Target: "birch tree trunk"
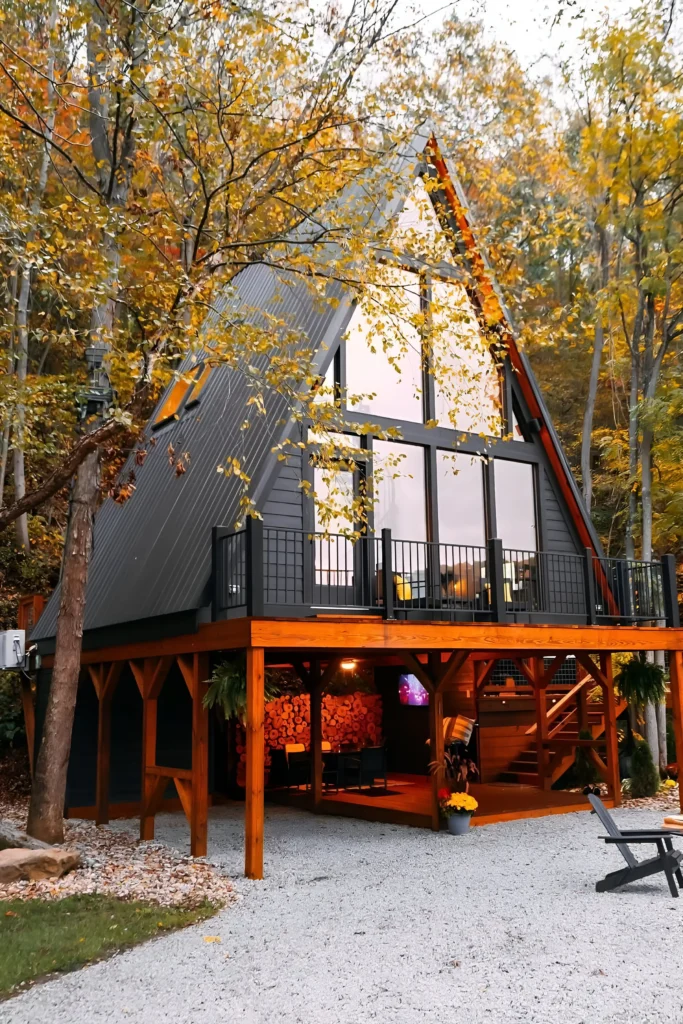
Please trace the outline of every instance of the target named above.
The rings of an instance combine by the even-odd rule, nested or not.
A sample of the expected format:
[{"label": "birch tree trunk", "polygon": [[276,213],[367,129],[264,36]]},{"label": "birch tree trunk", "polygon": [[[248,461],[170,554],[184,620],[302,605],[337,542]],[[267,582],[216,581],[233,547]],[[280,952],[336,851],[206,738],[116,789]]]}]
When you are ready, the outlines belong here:
[{"label": "birch tree trunk", "polygon": [[[31,286],[31,266],[27,253],[21,268],[16,314],[16,374],[19,391],[15,422],[13,456],[14,496],[17,501],[26,495],[25,452],[25,402],[23,394],[26,383],[28,367],[28,322]],[[47,72],[48,110],[45,120],[43,149],[37,186],[33,193],[26,243],[33,242],[36,236],[38,220],[47,183],[50,163],[50,146],[53,136],[56,113],[54,82],[55,60],[51,37],[56,28],[57,5],[53,2],[48,22],[48,31],[50,39]],[[19,548],[29,551],[28,514],[22,514],[15,522],[16,541]]]},{"label": "birch tree trunk", "polygon": [[[581,472],[583,497],[588,512],[590,513],[592,502],[592,490],[591,445],[595,408],[605,339],[603,313],[598,299],[596,306],[596,319],[593,350],[588,391],[584,413],[581,446]],[[609,282],[609,255],[605,228],[596,226],[600,267],[600,288],[605,289]]]}]

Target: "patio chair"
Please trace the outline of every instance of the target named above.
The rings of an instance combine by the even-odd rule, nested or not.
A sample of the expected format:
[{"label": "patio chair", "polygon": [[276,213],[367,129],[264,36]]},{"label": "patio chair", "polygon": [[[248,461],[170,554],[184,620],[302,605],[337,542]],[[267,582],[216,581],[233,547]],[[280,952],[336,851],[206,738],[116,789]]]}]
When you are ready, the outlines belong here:
[{"label": "patio chair", "polygon": [[285,751],[287,766],[287,784],[288,790],[293,784],[298,788],[303,784],[308,787],[310,784],[310,754],[306,752],[304,744],[293,743],[285,745]]},{"label": "patio chair", "polygon": [[[683,874],[681,870],[682,852],[673,848],[671,832],[661,829],[620,830],[599,797],[593,794],[588,794],[588,799],[608,834],[604,839],[607,844],[616,845],[628,867],[610,873],[596,883],[596,891],[601,892],[613,890],[621,886],[661,872],[665,872],[672,897],[679,897],[678,887],[683,888]],[[633,844],[648,844],[657,846],[657,855],[641,861],[637,860],[629,847]]]},{"label": "patio chair", "polygon": [[386,752],[383,746],[361,748],[358,756],[349,756],[344,758],[343,775],[343,786],[357,785],[359,790],[365,785],[372,787],[376,779],[384,778],[384,789],[387,790],[387,779]]}]

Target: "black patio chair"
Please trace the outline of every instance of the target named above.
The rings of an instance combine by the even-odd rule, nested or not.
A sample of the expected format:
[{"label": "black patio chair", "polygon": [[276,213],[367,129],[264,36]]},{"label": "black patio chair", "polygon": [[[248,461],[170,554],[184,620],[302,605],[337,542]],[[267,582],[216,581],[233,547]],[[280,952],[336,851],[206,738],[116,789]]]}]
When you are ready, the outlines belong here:
[{"label": "black patio chair", "polygon": [[359,790],[365,785],[372,787],[376,779],[384,779],[384,789],[387,790],[387,779],[386,752],[383,746],[362,748],[358,756],[348,756],[344,758],[343,781],[344,786],[357,785]]},{"label": "black patio chair", "polygon": [[288,788],[294,787],[299,788],[302,784],[309,788],[311,780],[311,760],[309,752],[302,750],[298,751],[287,751],[287,784]]},{"label": "black patio chair", "polygon": [[[601,892],[613,890],[621,886],[661,872],[665,872],[672,897],[679,897],[679,886],[683,889],[683,874],[681,870],[683,852],[674,849],[672,842],[672,833],[663,829],[620,830],[599,797],[593,794],[588,794],[588,799],[608,834],[604,839],[607,844],[616,845],[628,867],[610,873],[596,883],[596,891]],[[641,861],[637,860],[629,847],[633,844],[648,844],[657,846],[657,855]]]}]

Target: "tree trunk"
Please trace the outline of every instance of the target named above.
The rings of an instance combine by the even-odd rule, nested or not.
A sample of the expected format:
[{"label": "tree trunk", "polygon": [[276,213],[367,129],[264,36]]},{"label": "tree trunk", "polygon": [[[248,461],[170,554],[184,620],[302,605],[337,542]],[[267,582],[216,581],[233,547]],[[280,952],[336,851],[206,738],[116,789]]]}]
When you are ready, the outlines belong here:
[{"label": "tree trunk", "polygon": [[625,554],[627,559],[635,560],[635,531],[637,519],[637,499],[636,486],[638,471],[638,408],[639,386],[639,360],[636,347],[638,343],[634,336],[631,363],[631,373],[629,405],[628,454],[629,487],[627,519],[625,535]]},{"label": "tree trunk", "polygon": [[[25,461],[24,447],[25,443],[25,402],[22,392],[26,384],[28,361],[28,309],[30,293],[30,265],[23,265],[21,272],[21,279],[16,316],[16,374],[19,391],[19,399],[16,409],[13,456],[14,495],[16,500],[23,498],[26,492]],[[28,514],[24,514],[15,521],[16,542],[19,548],[28,551],[30,546],[28,531]]]},{"label": "tree trunk", "polygon": [[652,754],[654,764],[658,766],[659,760],[659,743],[656,708],[653,703],[649,702],[645,706],[644,710],[645,714],[645,738]]},{"label": "tree trunk", "polygon": [[63,843],[63,810],[74,713],[78,686],[85,605],[85,594],[89,561],[92,547],[93,521],[99,485],[98,475],[99,457],[97,451],[88,455],[78,470],[71,498],[62,578],[54,664],[41,740],[36,765],[27,828],[30,835],[50,843]]},{"label": "tree trunk", "polygon": [[[584,414],[581,444],[581,464],[582,490],[585,504],[589,514],[591,509],[592,495],[591,444],[595,409],[602,357],[605,340],[603,313],[600,307],[601,295],[596,302],[596,319],[593,351],[588,392]],[[600,285],[601,291],[606,288],[609,281],[609,254],[605,229],[596,226],[600,264]]]},{"label": "tree trunk", "polygon": [[[14,435],[13,467],[15,500],[21,500],[26,494],[25,457],[25,399],[22,393],[26,384],[28,365],[28,317],[31,282],[31,265],[28,254],[28,244],[36,238],[37,222],[47,184],[51,155],[50,151],[56,115],[55,91],[53,85],[55,62],[51,36],[56,26],[57,4],[53,1],[48,22],[49,40],[49,56],[47,69],[48,97],[49,107],[45,122],[43,150],[38,181],[30,209],[29,229],[26,236],[27,249],[20,273],[20,282],[16,313],[16,374],[19,387],[19,399],[16,410],[16,422]],[[28,517],[26,512],[15,520],[15,530],[17,545],[25,551],[29,551]]]},{"label": "tree trunk", "polygon": [[659,751],[658,762],[660,771],[665,771],[668,763],[667,734],[666,709],[666,701],[656,704],[656,714],[658,734]]}]

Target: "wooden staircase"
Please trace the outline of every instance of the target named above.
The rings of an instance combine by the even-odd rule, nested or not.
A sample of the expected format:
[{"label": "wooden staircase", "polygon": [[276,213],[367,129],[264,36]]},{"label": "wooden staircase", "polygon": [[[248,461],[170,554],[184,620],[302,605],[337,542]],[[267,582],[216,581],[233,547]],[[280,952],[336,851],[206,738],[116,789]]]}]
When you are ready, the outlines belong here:
[{"label": "wooden staircase", "polygon": [[[548,688],[547,697],[549,704],[547,713],[549,745],[547,755],[547,773],[545,783],[547,789],[562,776],[574,762],[579,736],[579,721],[583,721],[582,729],[590,733],[593,740],[601,739],[605,730],[603,701],[594,702],[588,700],[588,692],[597,685],[590,676],[586,676],[568,691]],[[538,755],[536,739],[537,724],[527,729],[528,747],[519,754],[498,777],[498,781],[536,787],[540,785],[538,770]],[[615,715],[620,716],[626,706],[626,702],[617,699]],[[552,739],[557,741],[557,747],[552,747]]]}]

